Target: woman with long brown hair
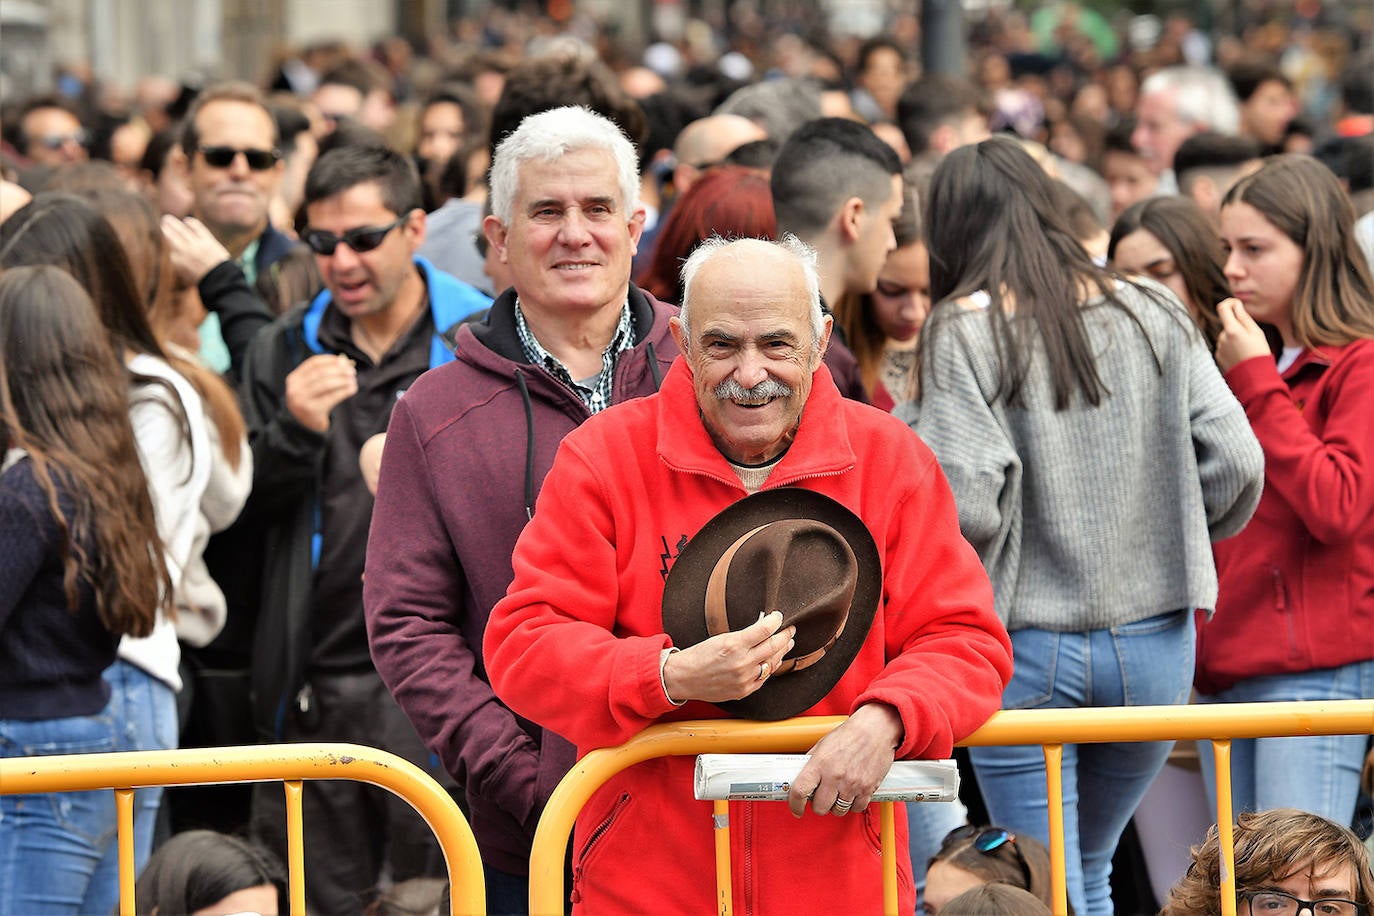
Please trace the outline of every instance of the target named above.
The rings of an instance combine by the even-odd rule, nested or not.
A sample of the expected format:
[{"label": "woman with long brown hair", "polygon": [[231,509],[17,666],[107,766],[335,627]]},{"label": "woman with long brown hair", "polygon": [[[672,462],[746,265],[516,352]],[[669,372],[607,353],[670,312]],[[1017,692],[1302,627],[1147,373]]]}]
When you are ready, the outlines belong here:
[{"label": "woman with long brown hair", "polygon": [[[1265,452],[1264,494],[1252,522],[1237,536],[1215,545],[1221,596],[1214,617],[1199,624],[1196,687],[1203,702],[1250,702],[1354,699],[1374,696],[1374,391],[1374,279],[1355,238],[1353,207],[1334,174],[1315,158],[1287,154],[1268,159],[1260,170],[1238,181],[1223,198],[1220,233],[1228,253],[1225,270],[1234,297],[1221,301],[1216,359]],[[1243,738],[1231,742],[1232,794],[1236,810],[1292,806],[1347,824],[1354,812],[1367,740],[1361,736]],[[1260,323],[1276,328],[1283,343],[1275,354]]]},{"label": "woman with long brown hair", "polygon": [[[118,750],[120,724],[110,709],[111,689],[101,675],[114,661],[120,636],[147,636],[171,597],[171,584],[130,420],[126,371],[112,349],[89,297],[69,274],[52,266],[11,269],[0,275],[0,442],[5,449],[0,479],[0,661],[0,757]],[[115,830],[115,807],[110,793],[91,791],[51,797],[0,795],[0,913],[77,912],[84,902],[105,841]]]},{"label": "woman with long brown hair", "polygon": [[[154,335],[124,247],[108,221],[86,202],[72,195],[43,193],[0,225],[0,267],[46,264],[60,267],[73,275],[94,301],[111,346],[126,363],[130,418],[164,549],[164,559],[175,591],[191,561],[200,514],[198,509],[211,473],[210,444],[205,411],[194,387],[169,364],[166,352]],[[176,694],[181,688],[180,656],[172,613],[160,614],[149,637],[121,640],[118,660],[104,674],[113,692],[110,709],[120,726],[118,750],[174,749],[178,742]],[[135,861],[140,867],[149,855],[163,789],[151,787],[135,791]],[[90,886],[85,910],[108,913],[117,901],[117,851],[111,836]]]}]

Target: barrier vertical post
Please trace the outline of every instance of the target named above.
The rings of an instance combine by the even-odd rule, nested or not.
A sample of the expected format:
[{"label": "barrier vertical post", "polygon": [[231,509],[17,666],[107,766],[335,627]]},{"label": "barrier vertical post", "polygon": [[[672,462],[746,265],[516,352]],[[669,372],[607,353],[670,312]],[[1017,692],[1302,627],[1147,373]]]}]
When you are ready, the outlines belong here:
[{"label": "barrier vertical post", "polygon": [[302,780],[284,780],[284,789],[286,797],[288,883],[291,916],[306,916],[303,850]]},{"label": "barrier vertical post", "polygon": [[1212,743],[1214,754],[1215,780],[1217,796],[1217,820],[1220,857],[1220,899],[1223,916],[1235,916],[1237,907],[1234,868],[1233,806],[1230,759],[1231,743],[1229,739],[1214,739]]},{"label": "barrier vertical post", "polygon": [[135,890],[136,875],[133,818],[134,790],[130,788],[115,789],[117,821],[118,874],[119,890],[119,906],[121,916],[135,916],[136,909]]},{"label": "barrier vertical post", "polygon": [[730,916],[732,909],[732,889],[728,800],[715,800],[713,807],[713,819],[718,899],[718,916]]},{"label": "barrier vertical post", "polygon": [[893,802],[881,802],[880,807],[880,831],[884,909],[886,916],[899,916],[897,878],[897,865],[895,849],[895,811]]},{"label": "barrier vertical post", "polygon": [[1067,916],[1067,895],[1066,866],[1064,846],[1064,828],[1062,766],[1063,744],[1044,744],[1043,751],[1046,762],[1048,819],[1051,859],[1051,895],[1055,916]]}]

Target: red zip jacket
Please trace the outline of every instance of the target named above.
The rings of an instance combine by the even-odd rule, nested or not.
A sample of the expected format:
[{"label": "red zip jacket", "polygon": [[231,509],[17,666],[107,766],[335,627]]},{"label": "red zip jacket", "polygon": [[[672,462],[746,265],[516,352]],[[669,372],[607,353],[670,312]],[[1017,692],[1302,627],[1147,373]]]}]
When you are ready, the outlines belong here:
[{"label": "red zip jacket", "polygon": [[[678,358],[657,395],[603,411],[565,439],[514,555],[515,580],[490,617],[484,641],[485,660],[497,695],[519,713],[574,741],[580,751],[620,744],[656,721],[722,717],[719,708],[701,701],[673,708],[660,685],[659,656],[672,642],[663,632],[660,607],[664,578],[681,546],[721,509],[746,495],[737,477],[712,443],[700,420],[689,367]],[[796,437],[765,486],[801,485],[840,500],[867,523],[883,556],[884,595],[866,642],[840,682],[806,715],[843,715],[872,700],[896,707],[906,730],[897,757],[943,757],[996,710],[1011,672],[1010,640],[993,612],[991,586],[976,554],[960,534],[952,495],[933,455],[903,423],[878,409],[843,400],[824,366],[818,370]],[[573,899],[580,913],[704,913],[716,909],[711,803],[692,800],[692,757],[642,763],[611,780],[584,806],[576,828]],[[882,908],[877,805],[856,817],[792,817],[784,802],[731,803],[735,906],[740,913],[878,912]],[[899,854],[899,886],[903,910],[915,907],[909,862]],[[898,805],[898,849],[906,849],[905,813]]]},{"label": "red zip jacket", "polygon": [[1218,608],[1210,621],[1200,623],[1195,684],[1203,694],[1213,694],[1249,677],[1330,668],[1374,658],[1374,450],[1374,341],[1362,340],[1352,344],[1305,350],[1281,378],[1271,357],[1254,357],[1233,367],[1224,377],[1244,408],[1265,454],[1265,488],[1257,511],[1241,534],[1215,544],[1219,584]]}]

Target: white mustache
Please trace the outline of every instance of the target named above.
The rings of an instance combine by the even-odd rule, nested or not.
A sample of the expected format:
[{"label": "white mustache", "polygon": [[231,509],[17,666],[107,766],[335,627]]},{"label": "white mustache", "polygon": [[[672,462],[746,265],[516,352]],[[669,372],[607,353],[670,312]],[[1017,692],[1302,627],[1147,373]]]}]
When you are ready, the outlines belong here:
[{"label": "white mustache", "polygon": [[759,400],[791,397],[794,391],[789,386],[771,377],[751,388],[745,388],[732,378],[726,380],[714,387],[713,394],[720,400]]}]

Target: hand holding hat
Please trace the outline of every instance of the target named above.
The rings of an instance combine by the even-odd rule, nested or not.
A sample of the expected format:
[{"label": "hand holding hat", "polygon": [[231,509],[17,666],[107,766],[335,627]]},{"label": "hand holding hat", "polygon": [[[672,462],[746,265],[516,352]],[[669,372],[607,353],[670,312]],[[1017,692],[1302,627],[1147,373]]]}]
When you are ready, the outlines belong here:
[{"label": "hand holding hat", "polygon": [[664,684],[670,697],[677,701],[690,699],[721,702],[741,699],[757,691],[782,664],[784,656],[793,648],[796,627],[782,627],[783,615],[776,612],[762,617],[753,624],[741,630],[719,634],[670,656],[663,669]]}]

